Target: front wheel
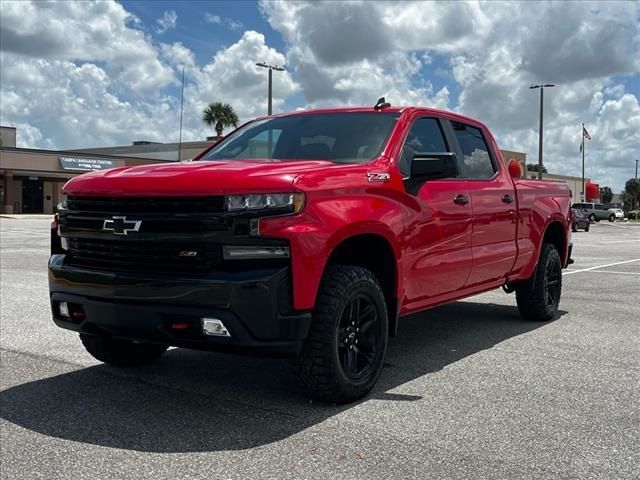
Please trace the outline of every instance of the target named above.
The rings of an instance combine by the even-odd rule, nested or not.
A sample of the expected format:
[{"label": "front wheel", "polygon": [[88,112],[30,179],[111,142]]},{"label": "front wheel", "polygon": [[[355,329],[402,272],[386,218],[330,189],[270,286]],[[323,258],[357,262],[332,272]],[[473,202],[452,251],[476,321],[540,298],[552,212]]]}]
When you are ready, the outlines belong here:
[{"label": "front wheel", "polygon": [[560,300],[562,285],[562,267],[560,255],[553,244],[544,243],[541,250],[541,254],[533,278],[516,288],[516,299],[519,312],[524,319],[536,321],[547,321],[553,319],[557,313]]},{"label": "front wheel", "polygon": [[294,364],[296,373],[303,387],[311,397],[328,402],[349,403],[366,395],[373,387],[380,376],[386,351],[388,336],[388,321],[385,297],[378,281],[372,272],[359,266],[340,266],[329,266],[321,284],[309,334],[305,340],[300,354]]},{"label": "front wheel", "polygon": [[80,334],[81,340],[85,348],[93,357],[102,362],[119,367],[129,367],[140,366],[151,363],[156,360],[167,350],[169,346],[143,343],[137,343],[125,340],[115,339],[108,337]]},{"label": "front wheel", "polygon": [[616,217],[614,216],[616,215],[612,214],[609,217],[609,221],[612,222],[614,222]]},{"label": "front wheel", "polygon": [[591,223],[595,222],[596,221],[596,217],[594,213],[590,214],[588,218]]}]

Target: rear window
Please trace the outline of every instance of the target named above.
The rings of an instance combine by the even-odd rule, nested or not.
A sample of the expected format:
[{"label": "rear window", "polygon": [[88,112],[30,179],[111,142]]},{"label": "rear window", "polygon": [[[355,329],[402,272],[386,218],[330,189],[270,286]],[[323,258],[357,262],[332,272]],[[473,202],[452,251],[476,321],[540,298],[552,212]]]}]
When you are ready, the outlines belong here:
[{"label": "rear window", "polygon": [[232,134],[206,154],[201,160],[267,159],[298,160],[327,160],[337,163],[362,163],[370,161],[381,153],[399,116],[398,112],[342,112],[344,113],[305,114],[271,118],[255,121]]}]

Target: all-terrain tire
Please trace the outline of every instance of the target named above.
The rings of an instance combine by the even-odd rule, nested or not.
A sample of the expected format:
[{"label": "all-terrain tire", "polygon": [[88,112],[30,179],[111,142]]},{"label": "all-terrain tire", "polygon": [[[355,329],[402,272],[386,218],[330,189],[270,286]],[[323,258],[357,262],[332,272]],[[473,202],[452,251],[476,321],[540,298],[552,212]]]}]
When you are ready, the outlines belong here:
[{"label": "all-terrain tire", "polygon": [[535,321],[547,321],[553,319],[557,314],[562,288],[562,267],[560,255],[553,244],[543,243],[540,256],[533,278],[516,288],[516,299],[519,312],[524,319]]},{"label": "all-terrain tire", "polygon": [[168,346],[155,344],[139,343],[99,336],[80,334],[81,340],[86,350],[95,358],[100,361],[113,366],[122,367],[129,367],[140,366],[154,362],[167,350]]},{"label": "all-terrain tire", "polygon": [[[376,277],[372,272],[359,266],[338,265],[328,267],[323,277],[312,319],[310,331],[294,364],[294,370],[302,386],[310,397],[328,402],[347,403],[360,399],[370,391],[378,380],[383,366],[388,340],[388,317],[384,294]],[[351,361],[352,348],[361,356]],[[361,364],[365,364],[361,373],[356,372]]]}]

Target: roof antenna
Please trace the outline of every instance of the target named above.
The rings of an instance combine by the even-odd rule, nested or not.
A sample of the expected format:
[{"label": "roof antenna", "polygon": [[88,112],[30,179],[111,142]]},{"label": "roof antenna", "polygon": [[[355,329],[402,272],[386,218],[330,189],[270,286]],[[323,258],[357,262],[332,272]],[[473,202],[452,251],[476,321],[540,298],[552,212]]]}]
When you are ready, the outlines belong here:
[{"label": "roof antenna", "polygon": [[384,108],[390,107],[391,105],[390,103],[385,101],[385,97],[380,97],[377,102],[375,106],[374,105],[374,110],[380,110]]}]

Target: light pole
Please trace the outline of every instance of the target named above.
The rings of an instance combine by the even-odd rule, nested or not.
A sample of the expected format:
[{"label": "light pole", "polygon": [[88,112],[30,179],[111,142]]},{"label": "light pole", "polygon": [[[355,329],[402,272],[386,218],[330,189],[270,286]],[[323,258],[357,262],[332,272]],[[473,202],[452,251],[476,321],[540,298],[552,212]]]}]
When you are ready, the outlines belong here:
[{"label": "light pole", "polygon": [[534,85],[530,85],[529,89],[540,89],[540,104],[539,123],[539,127],[538,166],[538,180],[542,180],[543,153],[543,108],[544,88],[550,88],[556,86],[553,84],[538,84]]},{"label": "light pole", "polygon": [[270,65],[263,62],[256,63],[256,65],[260,67],[267,68],[269,72],[268,75],[268,115],[272,115],[272,71],[274,70],[278,71],[282,71],[286,70],[283,67],[275,65]]}]

